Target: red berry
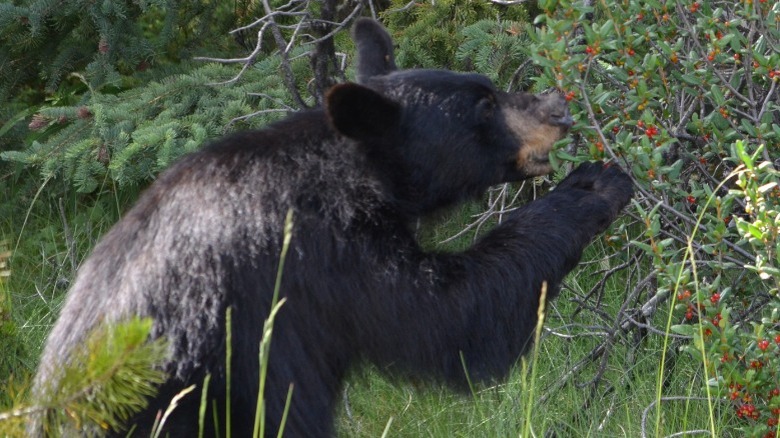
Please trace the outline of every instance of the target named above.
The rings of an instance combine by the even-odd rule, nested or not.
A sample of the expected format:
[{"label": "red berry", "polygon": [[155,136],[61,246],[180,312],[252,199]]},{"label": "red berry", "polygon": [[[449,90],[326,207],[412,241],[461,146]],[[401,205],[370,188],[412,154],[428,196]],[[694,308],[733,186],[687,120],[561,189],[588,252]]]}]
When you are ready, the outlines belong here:
[{"label": "red berry", "polygon": [[759,340],[757,344],[758,348],[763,351],[765,351],[769,346],[769,341],[767,340]]},{"label": "red berry", "polygon": [[775,336],[774,340],[776,344],[780,344],[780,334],[779,334]]},{"label": "red berry", "polygon": [[719,293],[715,292],[711,297],[710,300],[712,303],[713,304],[717,304],[719,301],[721,297]]},{"label": "red berry", "polygon": [[719,327],[719,324],[722,318],[720,313],[719,313],[713,317],[711,321],[713,322],[711,323],[717,327]]},{"label": "red berry", "polygon": [[686,197],[687,202],[690,204],[695,204],[696,200],[696,198],[694,196],[690,195]]},{"label": "red berry", "polygon": [[659,131],[658,130],[655,126],[651,125],[645,130],[645,134],[648,138],[652,139],[655,135],[657,135]]}]

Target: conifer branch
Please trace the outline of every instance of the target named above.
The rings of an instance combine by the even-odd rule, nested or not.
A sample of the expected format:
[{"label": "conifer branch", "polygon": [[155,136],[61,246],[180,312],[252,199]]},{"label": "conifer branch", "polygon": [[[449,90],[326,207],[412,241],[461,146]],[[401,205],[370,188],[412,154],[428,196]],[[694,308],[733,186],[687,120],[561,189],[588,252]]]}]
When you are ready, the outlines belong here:
[{"label": "conifer branch", "polygon": [[43,430],[48,434],[76,430],[83,434],[90,431],[117,429],[136,412],[146,406],[147,397],[155,393],[157,385],[164,381],[165,374],[159,366],[167,356],[167,345],[162,339],[146,342],[152,326],[152,320],[135,318],[119,324],[103,326],[93,331],[86,340],[84,348],[73,356],[64,370],[51,370],[49,377],[34,401],[35,405],[14,410],[0,417],[41,416]]}]

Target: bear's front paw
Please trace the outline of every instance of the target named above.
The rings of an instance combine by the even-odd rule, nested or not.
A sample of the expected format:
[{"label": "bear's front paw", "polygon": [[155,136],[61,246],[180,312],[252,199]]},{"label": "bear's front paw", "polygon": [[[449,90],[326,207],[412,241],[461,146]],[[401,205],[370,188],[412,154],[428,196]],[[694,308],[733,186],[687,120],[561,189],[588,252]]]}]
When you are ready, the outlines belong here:
[{"label": "bear's front paw", "polygon": [[573,188],[592,191],[595,183],[605,171],[605,166],[603,162],[584,162],[574,170],[557,186],[556,190]]},{"label": "bear's front paw", "polygon": [[616,166],[597,161],[598,162],[586,162],[582,164],[573,171],[557,186],[557,190],[570,188],[590,191],[598,193],[609,192],[615,195],[623,195],[618,197],[624,200],[624,206],[633,194],[633,189],[632,182],[629,176]]},{"label": "bear's front paw", "polygon": [[630,177],[615,165],[606,165],[602,162],[585,162],[573,171],[557,186],[556,191],[584,191],[588,193],[580,192],[581,202],[590,203],[595,202],[605,207],[604,204],[608,205],[608,219],[610,223],[628,203],[633,195],[633,185]]},{"label": "bear's front paw", "polygon": [[592,190],[597,193],[610,204],[615,215],[629,203],[634,193],[633,184],[631,178],[616,165],[603,167],[603,171],[594,182]]}]

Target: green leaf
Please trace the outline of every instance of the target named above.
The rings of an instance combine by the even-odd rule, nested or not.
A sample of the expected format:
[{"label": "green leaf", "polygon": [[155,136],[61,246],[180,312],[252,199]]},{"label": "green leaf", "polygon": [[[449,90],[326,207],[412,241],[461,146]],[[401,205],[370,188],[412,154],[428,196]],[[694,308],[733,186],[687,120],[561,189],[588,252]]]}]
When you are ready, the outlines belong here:
[{"label": "green leaf", "polygon": [[749,170],[753,170],[755,166],[752,158],[746,152],[744,143],[742,140],[738,140],[733,144],[733,148],[734,152],[739,159]]},{"label": "green leaf", "polygon": [[599,33],[601,37],[601,38],[605,39],[609,37],[613,34],[615,29],[614,26],[614,22],[610,19],[608,19],[601,27]]},{"label": "green leaf", "polygon": [[694,326],[689,324],[679,324],[677,325],[672,325],[670,328],[673,333],[685,336],[694,336]]},{"label": "green leaf", "polygon": [[[726,33],[726,34],[722,36],[720,40],[717,40],[717,45],[722,48],[726,46],[728,44],[734,39],[736,35],[733,33]],[[738,40],[734,41],[738,43]]]},{"label": "green leaf", "polygon": [[763,240],[763,234],[759,228],[758,228],[754,225],[750,223],[748,223],[748,231],[751,235],[757,239],[762,240]]},{"label": "green leaf", "polygon": [[640,249],[649,254],[653,254],[652,248],[651,246],[643,242],[635,241],[630,241],[630,244]]},{"label": "green leaf", "polygon": [[710,89],[710,94],[713,99],[718,106],[723,106],[726,102],[726,100],[718,85],[713,85]]},{"label": "green leaf", "polygon": [[701,78],[695,75],[689,74],[683,74],[681,77],[683,81],[684,81],[692,85],[697,85],[695,86],[701,85]]},{"label": "green leaf", "polygon": [[741,126],[745,133],[746,132],[749,136],[753,137],[757,137],[758,135],[755,126],[751,124],[748,120],[743,118],[742,120],[741,118]]}]

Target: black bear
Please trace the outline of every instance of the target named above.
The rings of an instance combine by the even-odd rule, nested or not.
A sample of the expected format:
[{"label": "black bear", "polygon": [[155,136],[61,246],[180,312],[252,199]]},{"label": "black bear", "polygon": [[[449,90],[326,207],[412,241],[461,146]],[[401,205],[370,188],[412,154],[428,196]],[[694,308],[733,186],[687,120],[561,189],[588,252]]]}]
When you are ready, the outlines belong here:
[{"label": "black bear", "polygon": [[[550,285],[550,299],[562,278],[575,266],[588,242],[614,220],[633,194],[630,179],[616,167],[597,163],[581,165],[549,194],[516,210],[472,247],[461,253],[423,252],[410,227],[419,216],[483,193],[491,185],[549,173],[548,152],[573,123],[565,101],[558,94],[501,93],[485,76],[438,70],[396,70],[390,36],[377,22],[361,18],[353,28],[358,52],[357,83],[339,84],[329,91],[323,108],[297,113],[263,130],[234,134],[180,160],[157,179],[125,217],[103,238],[81,268],[46,345],[36,380],[38,397],[57,391],[58,371],[97,323],[114,323],[135,315],[154,318],[152,337],[166,337],[172,351],[165,367],[168,378],[147,408],[131,421],[137,436],[147,436],[156,416],[180,390],[211,375],[207,421],[215,415],[221,428],[230,420],[234,436],[251,435],[258,396],[258,348],[272,299],[288,210],[294,213],[292,237],[279,291],[285,299],[274,326],[265,392],[266,432],[277,433],[291,384],[292,396],[284,431],[287,436],[331,436],[334,410],[344,377],[350,368],[367,361],[396,375],[416,376],[462,387],[468,378],[482,381],[503,377],[529,346],[543,281]],[[196,436],[200,395],[194,392],[183,399],[164,429],[172,436]],[[224,418],[226,309],[232,308],[231,419]]]}]

